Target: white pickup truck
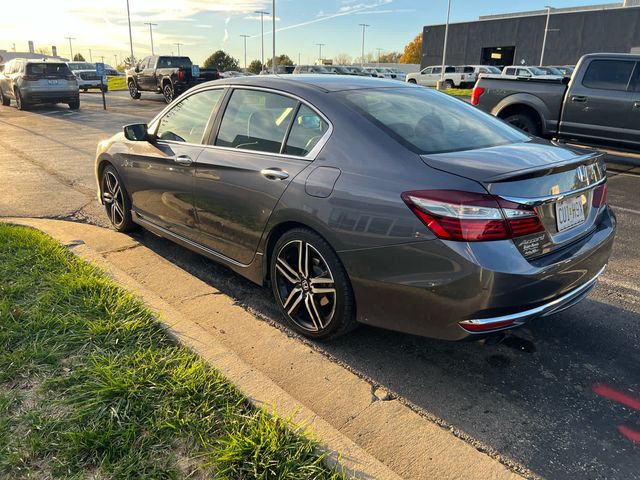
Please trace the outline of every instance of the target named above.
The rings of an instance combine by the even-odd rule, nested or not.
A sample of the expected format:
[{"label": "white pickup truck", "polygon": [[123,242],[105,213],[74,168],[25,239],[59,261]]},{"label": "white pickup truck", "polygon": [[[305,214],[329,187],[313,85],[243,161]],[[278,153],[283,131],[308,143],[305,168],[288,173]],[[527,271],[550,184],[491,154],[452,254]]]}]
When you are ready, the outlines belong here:
[{"label": "white pickup truck", "polygon": [[[474,72],[466,73],[459,67],[451,66],[445,66],[444,80],[445,88],[462,88],[475,85],[476,75]],[[435,87],[441,78],[442,66],[428,66],[418,72],[408,74],[406,77],[406,82],[417,84],[430,87]]]}]

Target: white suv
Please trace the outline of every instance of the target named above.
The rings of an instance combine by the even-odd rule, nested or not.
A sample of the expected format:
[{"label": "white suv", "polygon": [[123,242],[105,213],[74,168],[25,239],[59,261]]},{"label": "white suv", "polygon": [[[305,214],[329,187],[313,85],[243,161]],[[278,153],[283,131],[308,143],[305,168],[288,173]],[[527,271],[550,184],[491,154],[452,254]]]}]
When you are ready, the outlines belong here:
[{"label": "white suv", "polygon": [[[435,87],[441,78],[442,66],[429,66],[418,72],[411,73],[406,76],[406,82],[417,84],[430,87]],[[470,78],[471,75],[456,71],[458,67],[450,66],[445,66],[444,83],[446,88],[459,88],[475,82],[475,74],[472,74],[474,78]]]},{"label": "white suv", "polygon": [[100,81],[100,76],[97,75],[95,64],[87,62],[67,62],[67,64],[77,79],[78,83],[79,89],[85,92],[89,89],[102,89],[106,92],[108,90],[106,74],[102,79],[102,87]]}]

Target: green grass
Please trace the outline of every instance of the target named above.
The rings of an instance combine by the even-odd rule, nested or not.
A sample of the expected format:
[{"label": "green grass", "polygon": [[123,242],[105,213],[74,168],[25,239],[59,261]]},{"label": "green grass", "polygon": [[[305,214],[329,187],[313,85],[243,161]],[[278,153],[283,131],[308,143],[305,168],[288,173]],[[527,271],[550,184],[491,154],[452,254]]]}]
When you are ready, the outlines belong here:
[{"label": "green grass", "polygon": [[343,479],[343,475],[322,465],[323,457],[314,452],[315,443],[282,419],[253,408],[239,392],[215,370],[183,346],[175,344],[140,300],[122,290],[96,268],[85,264],[47,236],[32,229],[0,224],[0,478],[74,478],[170,479],[185,478],[254,479]]},{"label": "green grass", "polygon": [[443,92],[448,94],[452,96],[463,97],[470,97],[473,89],[451,88],[449,89],[443,90]]}]

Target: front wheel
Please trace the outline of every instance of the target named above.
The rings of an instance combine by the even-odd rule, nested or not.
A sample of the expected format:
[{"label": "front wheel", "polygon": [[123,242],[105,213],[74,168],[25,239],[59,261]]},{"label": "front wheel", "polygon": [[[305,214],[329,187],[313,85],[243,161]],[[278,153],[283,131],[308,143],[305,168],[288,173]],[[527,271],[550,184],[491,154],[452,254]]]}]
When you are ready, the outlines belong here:
[{"label": "front wheel", "polygon": [[286,233],[277,241],[271,258],[270,271],[273,292],[277,303],[284,316],[287,323],[293,330],[309,338],[323,340],[334,338],[353,330],[357,325],[355,317],[355,303],[350,283],[346,272],[336,254],[331,247],[322,237],[307,229],[297,228]]},{"label": "front wheel", "polygon": [[163,95],[166,103],[168,104],[172,102],[174,97],[174,90],[173,86],[169,83],[167,83],[163,88]]},{"label": "front wheel", "polygon": [[135,83],[135,81],[131,80],[128,84],[128,88],[130,95],[132,99],[140,99],[141,95],[141,94],[137,87]]},{"label": "front wheel", "polygon": [[116,230],[120,232],[128,232],[136,229],[136,224],[133,222],[131,214],[131,203],[127,192],[124,185],[115,168],[111,165],[107,165],[102,171],[101,180],[101,186],[102,200],[111,223]]},{"label": "front wheel", "polygon": [[516,113],[505,118],[504,120],[508,123],[531,135],[536,136],[541,136],[541,130],[537,122],[529,115],[525,113]]},{"label": "front wheel", "polygon": [[414,79],[410,79],[409,78],[408,83],[417,84],[416,80]]}]

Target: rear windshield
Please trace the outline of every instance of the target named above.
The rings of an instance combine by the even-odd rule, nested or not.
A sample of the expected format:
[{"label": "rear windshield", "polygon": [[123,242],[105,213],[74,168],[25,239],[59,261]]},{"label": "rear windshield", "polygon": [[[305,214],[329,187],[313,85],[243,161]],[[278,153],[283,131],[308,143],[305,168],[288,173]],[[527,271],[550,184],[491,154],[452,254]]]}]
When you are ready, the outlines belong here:
[{"label": "rear windshield", "polygon": [[460,100],[430,89],[405,87],[406,88],[376,89],[339,92],[349,105],[411,150],[419,154],[431,154],[475,149],[528,141],[529,137],[520,131]]},{"label": "rear windshield", "polygon": [[72,63],[68,63],[69,68],[73,70],[95,70],[95,65],[91,63],[87,62],[74,62]]},{"label": "rear windshield", "polygon": [[193,65],[189,57],[160,57],[158,61],[157,68],[189,68]]},{"label": "rear windshield", "polygon": [[36,76],[64,76],[72,74],[68,66],[64,63],[52,63],[49,62],[45,63],[31,63],[27,64],[26,74]]}]

